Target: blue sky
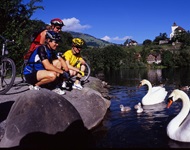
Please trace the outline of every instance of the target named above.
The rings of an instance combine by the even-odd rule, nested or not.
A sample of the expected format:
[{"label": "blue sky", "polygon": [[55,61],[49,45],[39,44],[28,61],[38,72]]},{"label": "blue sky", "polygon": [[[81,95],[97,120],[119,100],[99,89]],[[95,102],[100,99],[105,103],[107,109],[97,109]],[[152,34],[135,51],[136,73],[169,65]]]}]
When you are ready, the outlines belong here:
[{"label": "blue sky", "polygon": [[35,3],[44,7],[44,10],[37,10],[34,14],[31,19],[41,20],[48,24],[52,18],[58,18],[62,19],[65,25],[63,28],[63,31],[74,31],[89,34],[97,38],[103,39],[115,43],[122,44],[129,38],[135,40],[140,43],[147,39],[153,40],[161,33],[167,33],[168,37],[170,36],[172,23],[176,22],[177,25],[182,27],[186,30],[190,30],[190,0],[180,0],[182,1],[174,0],[44,0],[40,3]]}]

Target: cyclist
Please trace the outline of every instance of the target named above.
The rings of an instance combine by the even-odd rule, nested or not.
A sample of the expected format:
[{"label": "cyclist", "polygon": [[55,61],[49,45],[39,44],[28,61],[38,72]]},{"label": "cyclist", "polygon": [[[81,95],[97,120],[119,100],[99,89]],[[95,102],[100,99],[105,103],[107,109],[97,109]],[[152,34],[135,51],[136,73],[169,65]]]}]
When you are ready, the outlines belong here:
[{"label": "cyclist", "polygon": [[[29,87],[30,90],[39,90],[41,86],[46,85],[50,83],[55,83],[51,85],[53,85],[56,83],[60,83],[60,80],[64,78],[67,71],[69,71],[65,61],[64,61],[62,57],[58,56],[57,57],[56,51],[55,51],[57,47],[60,40],[60,38],[59,34],[53,31],[47,31],[46,36],[46,40],[45,44],[38,47],[37,47],[31,55],[24,69],[24,73],[26,80],[29,84],[31,84]],[[59,89],[61,88],[55,88],[53,91],[61,95],[66,93],[64,92],[66,91]]]},{"label": "cyclist", "polygon": [[62,20],[58,18],[53,18],[55,19],[52,19],[50,23],[51,23],[51,25],[46,27],[46,29],[42,29],[34,38],[31,44],[28,52],[24,55],[24,58],[26,61],[34,50],[35,49],[39,46],[45,43],[45,39],[46,33],[48,30],[54,31],[58,33],[59,33],[64,25],[64,24]]},{"label": "cyclist", "polygon": [[[67,50],[62,56],[66,61],[67,65],[69,69],[69,72],[71,77],[76,75],[76,80],[71,88],[80,90],[84,87],[81,86],[80,80],[83,75],[84,77],[85,65],[85,61],[82,57],[80,53],[84,44],[84,40],[80,38],[73,38],[72,41],[72,46],[71,50]],[[63,81],[62,87],[66,87],[66,83],[64,82]]]}]

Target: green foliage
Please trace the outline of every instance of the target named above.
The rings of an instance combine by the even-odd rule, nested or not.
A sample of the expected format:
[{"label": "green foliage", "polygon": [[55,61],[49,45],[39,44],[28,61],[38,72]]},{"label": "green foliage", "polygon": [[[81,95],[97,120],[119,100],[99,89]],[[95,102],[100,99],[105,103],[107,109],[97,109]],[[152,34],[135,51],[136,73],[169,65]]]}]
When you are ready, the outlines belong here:
[{"label": "green foliage", "polygon": [[73,38],[71,34],[68,32],[64,32],[60,31],[60,33],[59,33],[61,37],[61,42],[60,42],[58,47],[57,50],[57,51],[62,52],[64,53],[66,50],[71,49],[72,42],[72,38]]},{"label": "green foliage", "polygon": [[23,55],[25,51],[29,47],[30,43],[30,37],[29,35],[33,24],[31,22],[30,18],[33,14],[35,10],[39,9],[43,9],[43,7],[41,6],[36,6],[35,4],[36,2],[40,2],[43,0],[31,0],[29,3],[25,4],[22,3],[22,0],[10,0],[12,1],[1,0],[0,7],[0,19],[2,22],[0,25],[0,34],[4,36],[5,38],[10,39],[14,39],[15,41],[15,45],[11,45],[9,48],[9,52],[10,57],[16,62],[17,69],[21,64],[23,59]]},{"label": "green foliage", "polygon": [[146,46],[150,46],[152,43],[153,42],[149,39],[147,39],[143,41],[143,45]]},{"label": "green foliage", "polygon": [[162,65],[170,67],[174,66],[173,58],[173,54],[169,51],[164,51],[161,56],[162,60]]}]

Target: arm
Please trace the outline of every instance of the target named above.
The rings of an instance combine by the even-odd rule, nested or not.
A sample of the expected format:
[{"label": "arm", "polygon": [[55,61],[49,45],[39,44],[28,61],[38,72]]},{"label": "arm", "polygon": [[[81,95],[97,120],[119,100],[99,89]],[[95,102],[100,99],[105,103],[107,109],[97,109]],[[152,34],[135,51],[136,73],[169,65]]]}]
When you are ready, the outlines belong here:
[{"label": "arm", "polygon": [[66,62],[62,57],[58,56],[59,61],[60,61],[62,66],[66,72],[69,71],[69,70],[68,66]]},{"label": "arm", "polygon": [[49,61],[48,57],[48,53],[51,53],[47,51],[49,50],[46,51],[45,46],[40,46],[38,49],[37,55],[38,54],[41,61],[45,69],[49,71],[54,71],[58,73],[62,73],[61,74],[64,72],[63,70],[56,67]]},{"label": "arm", "polygon": [[40,40],[40,44],[44,44],[45,42],[45,38],[47,30],[45,30],[40,33],[41,37]]}]

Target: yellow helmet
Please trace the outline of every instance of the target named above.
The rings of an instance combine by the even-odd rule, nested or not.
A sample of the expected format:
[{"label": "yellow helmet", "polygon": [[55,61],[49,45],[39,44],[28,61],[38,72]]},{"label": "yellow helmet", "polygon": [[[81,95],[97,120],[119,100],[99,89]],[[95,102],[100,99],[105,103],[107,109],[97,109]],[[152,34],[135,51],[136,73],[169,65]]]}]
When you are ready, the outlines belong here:
[{"label": "yellow helmet", "polygon": [[73,38],[72,40],[73,46],[75,46],[82,47],[84,44],[84,40],[80,38]]}]

